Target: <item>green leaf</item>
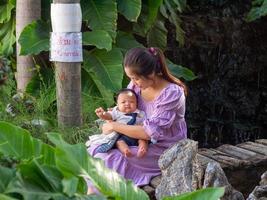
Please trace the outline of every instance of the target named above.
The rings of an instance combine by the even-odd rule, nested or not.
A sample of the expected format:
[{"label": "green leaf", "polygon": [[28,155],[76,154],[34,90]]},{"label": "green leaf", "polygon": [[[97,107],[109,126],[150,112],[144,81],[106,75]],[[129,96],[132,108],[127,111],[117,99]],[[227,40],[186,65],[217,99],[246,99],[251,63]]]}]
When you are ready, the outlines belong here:
[{"label": "green leaf", "polygon": [[267,0],[254,0],[253,2],[253,6],[252,8],[247,15],[245,19],[249,22],[253,21],[263,16],[266,16],[267,14]]},{"label": "green leaf", "polygon": [[179,65],[172,63],[168,60],[168,67],[172,73],[172,75],[173,73],[176,77],[181,78],[181,77],[188,81],[191,81],[197,78],[197,76],[189,69],[185,67],[183,67]]},{"label": "green leaf", "polygon": [[33,22],[25,27],[22,32],[19,38],[18,42],[20,43],[21,47],[20,55],[27,55],[32,54],[36,55],[40,53],[42,51],[48,51],[49,49],[49,28],[48,24],[43,21],[39,20]]},{"label": "green leaf", "polygon": [[167,30],[164,25],[164,22],[159,20],[157,20],[153,27],[149,30],[149,32],[147,36],[148,46],[153,47],[158,47],[162,49],[163,51],[166,48],[167,44]]},{"label": "green leaf", "polygon": [[185,10],[186,6],[187,0],[173,0],[173,1],[177,6],[177,10],[181,13]]},{"label": "green leaf", "polygon": [[116,0],[100,0],[102,1],[96,0],[82,0],[81,2],[83,14],[83,19],[87,21],[91,30],[104,30],[108,32],[112,38],[114,41],[116,37],[117,21],[118,16],[117,13],[117,9]]},{"label": "green leaf", "polygon": [[15,8],[15,4],[14,6],[9,0],[7,3],[8,4],[0,5],[0,23],[3,23],[9,21],[11,18],[11,16],[13,8]]},{"label": "green leaf", "polygon": [[[181,47],[182,46],[184,45],[184,34],[185,34],[182,28],[181,27],[181,20],[177,13],[177,10],[181,9],[175,5],[179,3],[175,2],[177,3],[170,1],[164,1],[164,4],[166,11],[164,11],[168,13],[167,15],[167,19],[174,25],[175,25],[176,31],[176,41],[178,41]],[[161,8],[161,12],[162,14],[164,9]],[[164,12],[164,16],[165,16],[165,14]]]},{"label": "green leaf", "polygon": [[142,0],[119,0],[117,1],[118,5],[118,10],[121,14],[125,16],[125,18],[129,20],[129,21],[136,22],[139,15],[140,15],[142,2],[140,1]]},{"label": "green leaf", "polygon": [[100,81],[96,75],[92,72],[87,72],[86,70],[82,69],[82,86],[83,96],[90,101],[93,98],[101,99],[104,101],[100,101],[104,103],[105,103],[107,107],[114,105],[114,101],[113,98],[114,92],[113,92],[105,87]]},{"label": "green leaf", "polygon": [[122,54],[119,49],[113,48],[111,51],[107,52],[104,50],[99,50],[97,49],[90,52],[90,53],[86,51],[84,53],[84,64],[83,68],[89,73],[94,73],[100,82],[108,89],[114,92],[115,92],[121,88],[121,83],[123,78],[123,74],[122,59],[123,59]]},{"label": "green leaf", "polygon": [[[18,175],[9,185],[7,192],[10,193],[15,194],[19,194],[26,200],[43,200],[58,199],[67,200],[66,196],[63,194],[59,192],[52,192],[47,190],[43,190],[45,189],[37,183],[36,184],[35,180],[27,179],[27,177],[21,177],[19,173]],[[39,182],[41,181],[43,180],[39,180]]]},{"label": "green leaf", "polygon": [[15,22],[14,15],[7,23],[1,24],[0,25],[0,54],[2,54],[6,56],[11,55],[13,52],[13,46],[16,41],[15,32]]},{"label": "green leaf", "polygon": [[49,192],[61,192],[63,188],[62,187],[61,182],[63,178],[63,176],[61,172],[54,166],[44,165],[40,165],[40,163],[35,159],[34,159],[28,163],[21,164],[17,167],[21,175],[24,182],[33,183],[34,183],[35,187],[39,187],[41,190]]},{"label": "green leaf", "polygon": [[3,194],[0,194],[0,199],[3,200],[17,200],[17,199],[7,196]]},{"label": "green leaf", "polygon": [[174,197],[164,197],[163,200],[217,200],[221,197],[223,196],[224,192],[224,188],[222,187],[218,188],[207,188],[199,190],[193,192],[185,193],[181,195]]},{"label": "green leaf", "polygon": [[164,0],[148,0],[149,14],[145,24],[145,27],[143,27],[147,30],[153,25],[156,20],[158,13],[158,11],[163,1]]},{"label": "green leaf", "polygon": [[161,5],[163,0],[148,0],[148,2],[143,2],[142,5],[142,11],[138,19],[138,21],[135,25],[134,23],[133,29],[135,33],[140,35],[144,37],[147,33],[153,26],[156,21],[157,15],[158,15],[158,11]]},{"label": "green leaf", "polygon": [[143,45],[141,43],[137,42],[133,35],[134,34],[126,33],[128,32],[118,31],[118,35],[116,39],[116,47],[120,48],[121,51],[125,53],[128,50],[135,47],[143,47]]},{"label": "green leaf", "polygon": [[52,165],[55,165],[54,148],[44,143],[37,139],[32,138],[27,130],[21,128],[6,122],[1,122],[0,120],[0,151],[3,155],[8,156],[14,157],[20,160],[28,160],[34,158],[40,158],[40,162]]},{"label": "green leaf", "polygon": [[93,45],[97,47],[99,49],[107,49],[105,50],[110,51],[112,48],[112,39],[108,33],[109,32],[107,32],[103,30],[94,30],[90,32],[87,32],[83,33],[83,44],[86,45]]},{"label": "green leaf", "polygon": [[69,197],[73,196],[76,192],[77,191],[78,183],[79,179],[76,177],[72,177],[70,178],[66,179],[68,178],[66,178],[62,180],[63,190],[63,192],[69,196]]},{"label": "green leaf", "polygon": [[48,136],[49,140],[56,145],[56,162],[58,167],[64,172],[68,174],[78,175],[85,178],[89,178],[100,191],[103,194],[112,197],[115,199],[140,200],[145,199],[147,200],[148,198],[147,194],[142,190],[133,185],[132,181],[127,181],[122,177],[114,171],[109,169],[105,167],[102,160],[90,157],[88,153],[84,144],[79,144],[71,145],[65,142],[59,134],[53,133],[49,133]]},{"label": "green leaf", "polygon": [[1,179],[0,184],[0,193],[5,193],[6,189],[8,185],[15,176],[15,170],[13,169],[8,168],[0,166],[0,175]]}]

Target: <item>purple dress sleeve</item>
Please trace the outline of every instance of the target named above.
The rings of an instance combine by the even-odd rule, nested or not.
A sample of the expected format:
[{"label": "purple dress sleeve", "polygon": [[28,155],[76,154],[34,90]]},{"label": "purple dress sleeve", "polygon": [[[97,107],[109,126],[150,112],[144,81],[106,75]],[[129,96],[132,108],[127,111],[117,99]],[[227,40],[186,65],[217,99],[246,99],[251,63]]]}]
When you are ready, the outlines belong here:
[{"label": "purple dress sleeve", "polygon": [[[154,101],[146,102],[140,97],[140,89],[134,86],[132,82],[129,82],[128,88],[132,89],[138,94],[139,98],[139,108],[145,111],[147,117],[144,121],[144,128],[147,133],[151,138],[152,143],[163,141],[170,139],[175,139],[174,141],[178,141],[174,137],[178,137],[178,140],[187,136],[183,133],[186,131],[179,131],[185,127],[181,127],[180,124],[184,124],[184,120],[185,108],[185,98],[183,89],[179,86],[175,84],[170,83],[160,94]],[[178,132],[182,135],[177,135]]]},{"label": "purple dress sleeve", "polygon": [[154,104],[154,108],[153,111],[150,116],[144,122],[144,127],[146,131],[150,136],[151,137],[151,141],[159,141],[163,140],[166,135],[166,130],[170,129],[173,126],[174,122],[177,118],[178,112],[177,112],[180,107],[179,104],[183,94],[181,90],[177,90],[177,88],[175,87],[167,87],[157,99]]}]

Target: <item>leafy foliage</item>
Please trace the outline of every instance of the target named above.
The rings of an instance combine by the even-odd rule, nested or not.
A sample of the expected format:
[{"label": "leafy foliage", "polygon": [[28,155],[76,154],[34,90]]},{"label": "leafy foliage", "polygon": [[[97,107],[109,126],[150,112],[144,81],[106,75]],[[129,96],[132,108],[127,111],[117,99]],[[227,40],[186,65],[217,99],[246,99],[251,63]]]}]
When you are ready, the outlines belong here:
[{"label": "leafy foliage", "polygon": [[19,42],[21,45],[20,55],[34,54],[38,54],[42,51],[48,51],[49,49],[49,28],[48,24],[43,21],[39,20],[38,21],[34,21],[34,22],[25,27],[19,38]]},{"label": "leafy foliage", "polygon": [[[91,83],[92,85],[89,90],[88,86],[83,85],[83,92],[98,97],[105,99],[106,105],[109,106],[113,103],[112,93],[116,90],[121,87],[123,79],[122,67],[121,65],[124,53],[130,48],[143,45],[138,42],[136,38],[136,34],[144,38],[147,42],[147,46],[157,46],[165,50],[167,43],[167,31],[165,24],[165,19],[176,23],[178,39],[181,44],[183,37],[179,22],[171,20],[170,13],[172,13],[173,18],[178,17],[178,13],[181,13],[186,4],[186,0],[151,0],[147,1],[135,0],[131,1],[111,0],[100,1],[96,0],[81,0],[81,5],[83,16],[83,31],[84,59],[82,79],[82,83],[86,84]],[[38,21],[27,26],[23,31],[19,40],[21,47],[21,54],[26,55],[31,54],[35,55],[43,51],[47,51],[49,47],[49,31],[48,22]],[[46,2],[42,1],[42,8],[49,12],[49,6],[51,1]],[[192,73],[188,73],[186,78],[184,77],[184,73],[179,74],[179,71],[177,71],[180,77],[191,80],[195,77],[187,78],[194,73],[187,69]],[[173,6],[165,10],[166,14],[162,15],[160,10],[170,4]],[[47,21],[47,15],[42,14],[42,19]],[[120,24],[122,16],[126,19]]]},{"label": "leafy foliage", "polygon": [[189,193],[185,193],[179,196],[175,197],[166,197],[162,199],[164,200],[217,200],[221,197],[223,196],[224,192],[224,188],[205,188],[207,189],[203,189]]},{"label": "leafy foliage", "polygon": [[[70,199],[74,200],[107,199],[142,199],[147,200],[148,196],[144,191],[134,186],[132,182],[126,180],[114,171],[105,167],[103,161],[90,157],[83,143],[73,145],[66,143],[58,133],[47,133],[49,139],[55,146],[48,145],[30,136],[30,132],[6,122],[0,122],[0,154],[9,157],[14,157],[18,163],[11,168],[5,167],[0,165],[0,175],[1,179],[0,186],[0,197],[7,200],[18,199],[30,200],[34,199],[47,200],[53,199],[55,200]],[[201,199],[216,200],[222,196],[224,192],[224,188],[209,188],[173,197],[167,197],[163,199],[170,200],[174,199],[181,200],[187,200],[191,199],[196,200]],[[86,195],[86,189],[85,178],[90,179],[103,195]]]},{"label": "leafy foliage", "polygon": [[136,22],[140,14],[141,10],[141,0],[119,0],[117,1],[118,7],[118,12],[125,16],[124,17],[130,21],[135,22]]},{"label": "leafy foliage", "polygon": [[13,13],[13,11],[15,7],[16,1],[14,0],[8,0],[7,2],[3,4],[1,2],[0,7],[0,55],[4,55],[7,56],[12,54],[13,52],[13,44],[14,44],[16,40],[15,35],[15,17]]},{"label": "leafy foliage", "polygon": [[246,20],[249,22],[253,21],[263,16],[266,16],[267,14],[267,0],[253,0],[252,4],[252,8],[246,17]]},{"label": "leafy foliage", "polygon": [[[98,188],[102,194],[119,199],[148,199],[146,193],[135,186],[131,182],[127,181],[115,172],[106,168],[101,160],[90,157],[86,149],[84,144],[79,144],[71,145],[65,142],[58,133],[49,133],[48,138],[55,144],[55,148],[31,137],[29,132],[6,122],[0,122],[0,153],[6,156],[15,157],[20,162],[14,169],[0,168],[1,177],[7,177],[1,186],[0,191],[3,195],[21,194],[26,200],[35,198],[42,199],[68,199],[68,197],[74,199],[89,199],[85,196],[86,188],[84,178],[90,178]],[[104,197],[99,196],[98,199],[104,199]],[[15,174],[13,170],[17,170]]]},{"label": "leafy foliage", "polygon": [[112,39],[110,35],[106,31],[102,30],[94,30],[90,32],[84,32],[83,35],[83,44],[87,45],[91,45],[95,46],[99,49],[107,49],[105,50],[110,51],[112,48]]},{"label": "leafy foliage", "polygon": [[113,39],[114,41],[116,37],[116,30],[117,28],[116,23],[118,15],[117,14],[116,0],[104,0],[100,1],[94,0],[81,0],[81,5],[83,9],[83,19],[88,22],[88,26],[93,30],[104,30],[108,32]]}]

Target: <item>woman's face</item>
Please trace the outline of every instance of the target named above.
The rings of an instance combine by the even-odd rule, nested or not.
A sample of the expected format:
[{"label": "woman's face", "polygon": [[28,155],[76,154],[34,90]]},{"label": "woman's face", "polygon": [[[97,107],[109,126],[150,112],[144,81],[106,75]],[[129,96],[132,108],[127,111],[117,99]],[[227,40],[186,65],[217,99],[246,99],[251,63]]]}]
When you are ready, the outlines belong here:
[{"label": "woman's face", "polygon": [[151,80],[149,76],[149,79],[147,78],[145,78],[141,76],[139,76],[133,73],[131,69],[129,67],[125,67],[124,69],[127,76],[133,83],[133,84],[137,86],[141,89],[145,89],[151,86],[154,82],[153,83],[153,78],[151,74]]}]

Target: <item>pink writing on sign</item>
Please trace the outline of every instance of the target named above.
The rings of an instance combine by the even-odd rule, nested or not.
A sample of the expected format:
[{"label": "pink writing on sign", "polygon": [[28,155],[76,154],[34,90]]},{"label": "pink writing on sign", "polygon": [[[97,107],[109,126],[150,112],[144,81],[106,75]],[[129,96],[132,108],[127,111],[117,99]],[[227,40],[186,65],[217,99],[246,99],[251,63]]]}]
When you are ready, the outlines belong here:
[{"label": "pink writing on sign", "polygon": [[81,33],[59,33],[53,32],[51,33],[50,42],[50,61],[67,62],[82,62],[82,37]]}]

